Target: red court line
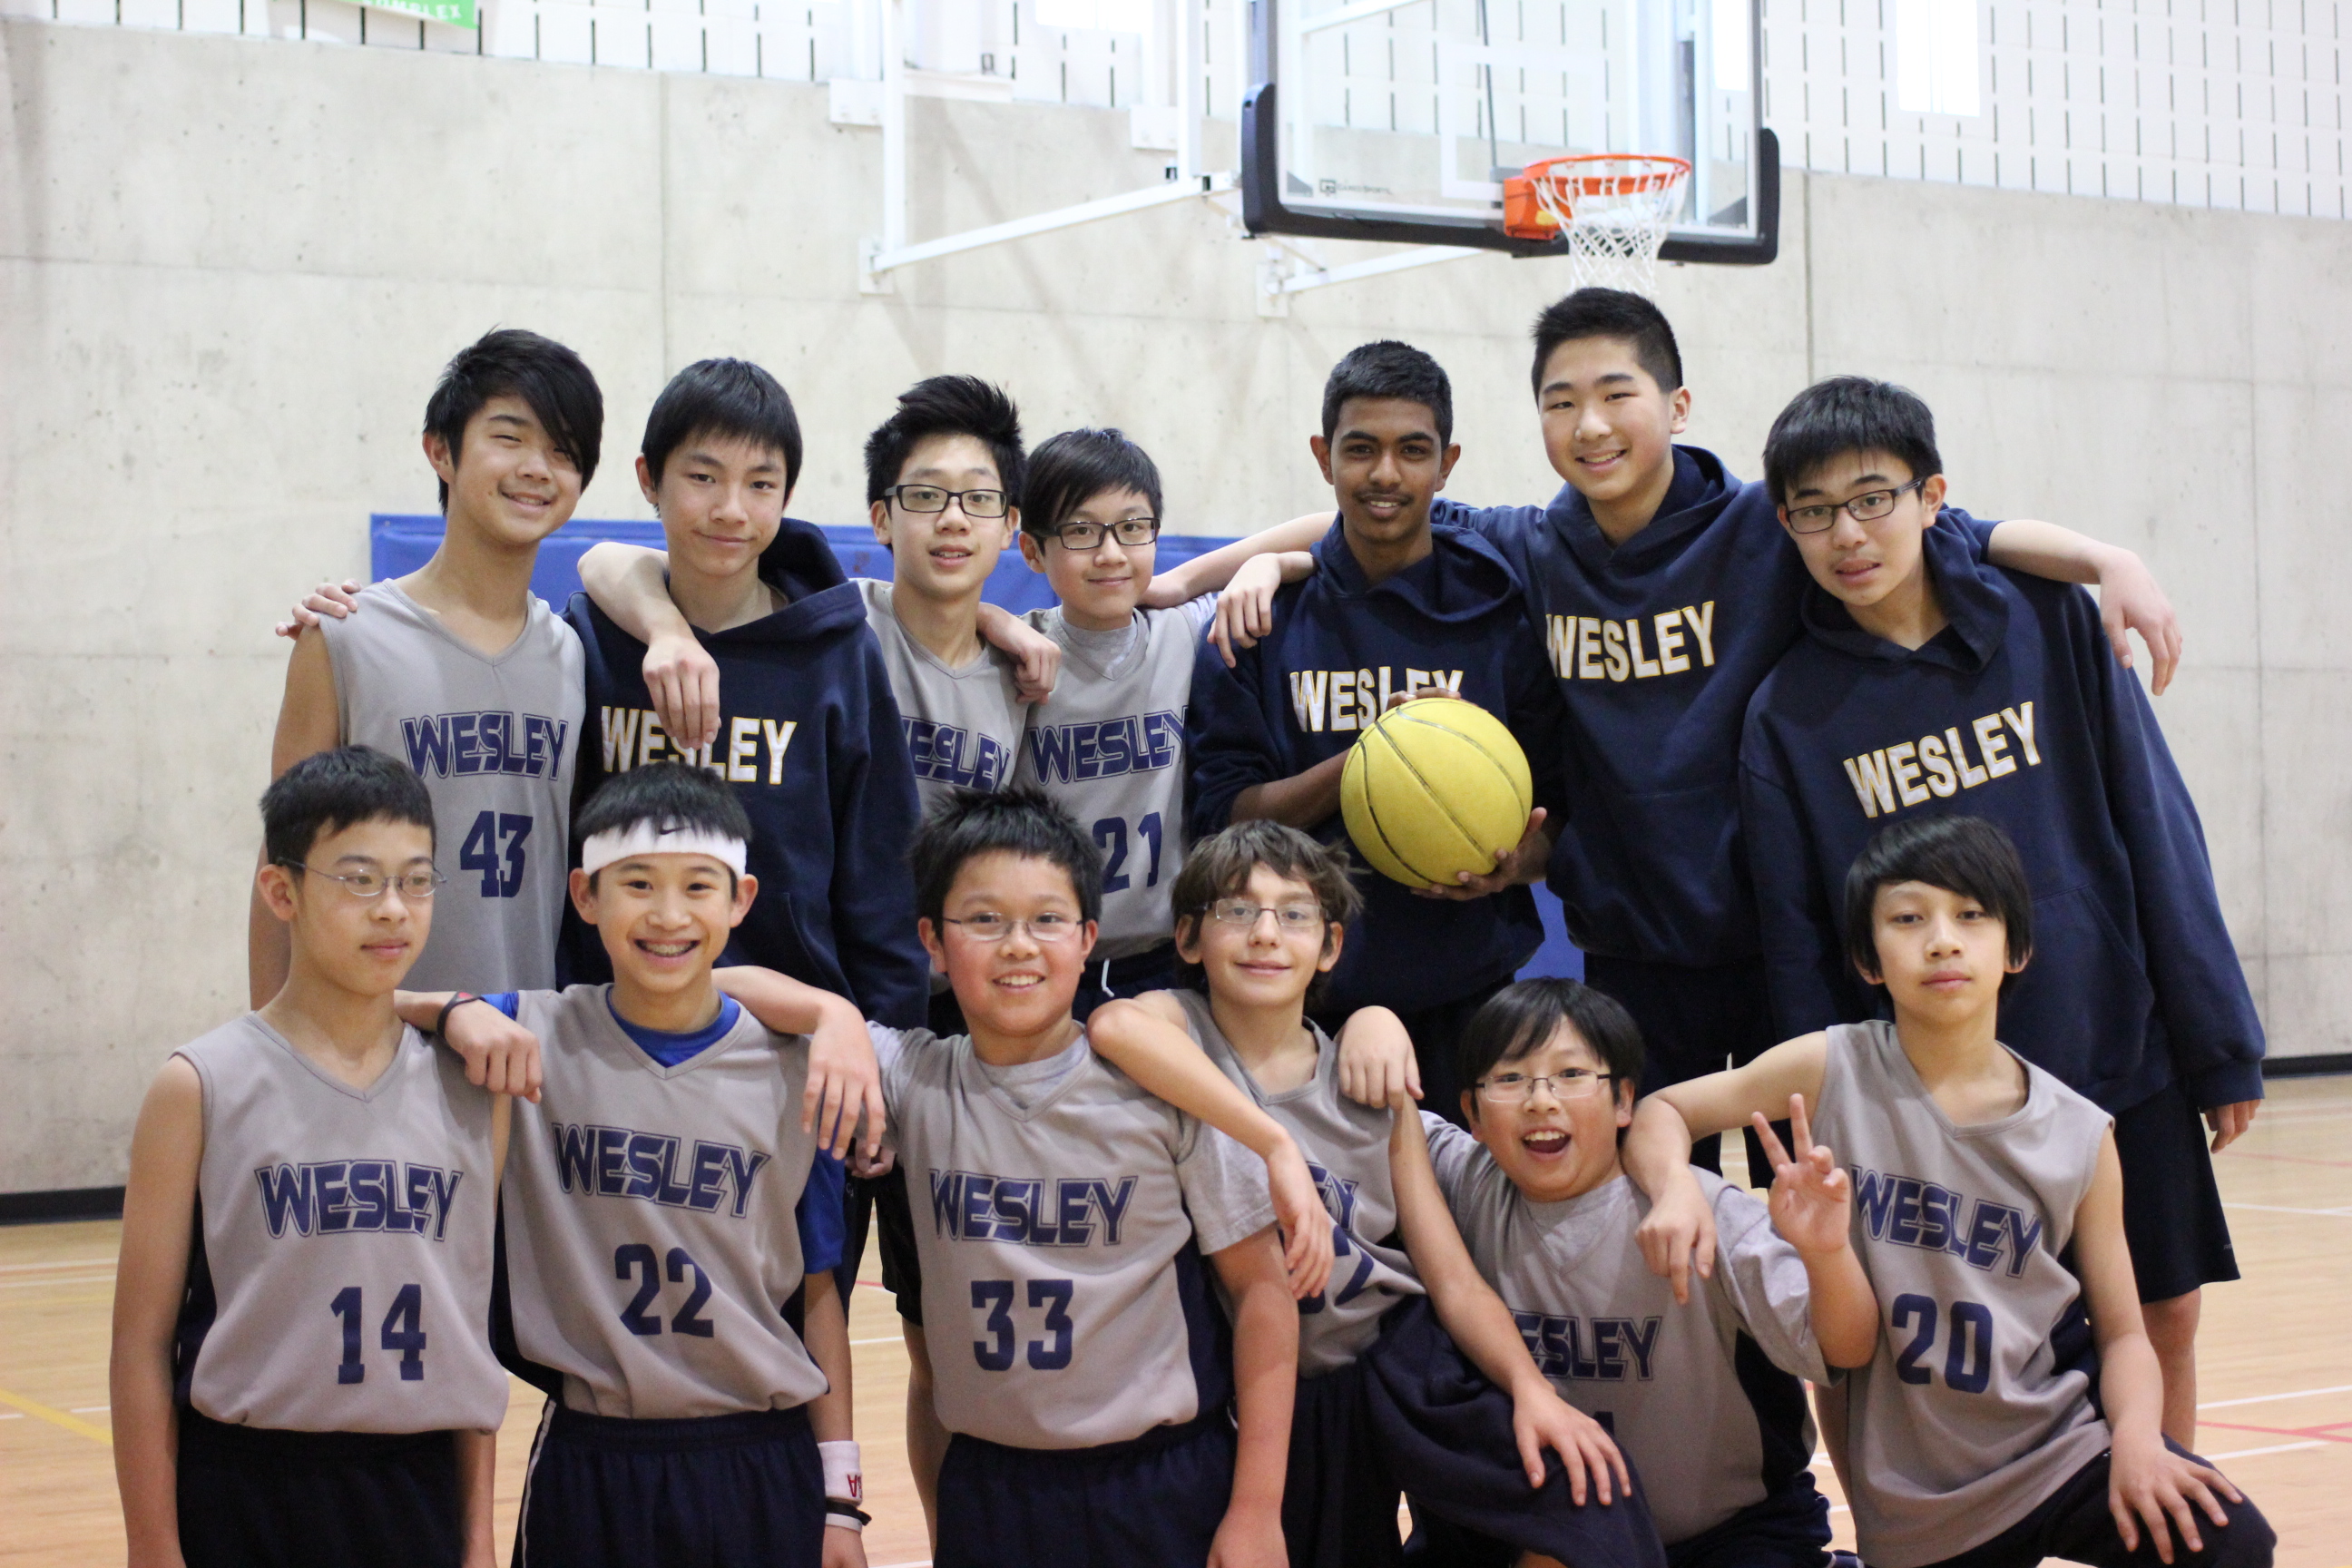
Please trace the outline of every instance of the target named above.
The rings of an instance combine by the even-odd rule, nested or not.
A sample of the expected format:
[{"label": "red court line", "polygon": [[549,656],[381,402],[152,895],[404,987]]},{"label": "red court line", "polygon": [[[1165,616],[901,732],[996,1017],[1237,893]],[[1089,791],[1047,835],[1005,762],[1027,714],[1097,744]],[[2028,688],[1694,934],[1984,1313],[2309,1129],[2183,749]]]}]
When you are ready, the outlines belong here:
[{"label": "red court line", "polygon": [[2340,1168],[2352,1168],[2352,1161],[2333,1160],[2312,1157],[2290,1156],[2261,1153],[2231,1148],[2224,1151],[2221,1157],[2243,1159],[2273,1163],[2291,1163]]},{"label": "red court line", "polygon": [[2294,1428],[2212,1421],[2200,1421],[2200,1426],[2278,1436],[2352,1445],[2352,1436],[2339,1434],[2336,1429],[2352,1423],[2336,1423],[2327,1426]]}]

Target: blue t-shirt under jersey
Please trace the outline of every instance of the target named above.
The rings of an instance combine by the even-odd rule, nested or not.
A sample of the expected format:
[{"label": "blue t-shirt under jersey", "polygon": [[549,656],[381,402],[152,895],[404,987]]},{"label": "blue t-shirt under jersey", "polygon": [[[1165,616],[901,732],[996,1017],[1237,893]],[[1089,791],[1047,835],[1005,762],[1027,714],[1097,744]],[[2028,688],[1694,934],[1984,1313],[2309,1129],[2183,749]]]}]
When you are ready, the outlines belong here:
[{"label": "blue t-shirt under jersey", "polygon": [[[821,1150],[812,1168],[794,1215],[806,1274],[831,1270],[839,1264],[845,1247],[844,1198],[846,1174],[841,1163]],[[607,1007],[617,1025],[643,1052],[665,1067],[677,1067],[719,1041],[735,1026],[741,1010],[735,999],[722,996],[720,1010],[712,1023],[700,1029],[684,1033],[656,1030],[633,1024],[614,1008],[607,993]],[[487,994],[483,998],[510,1018],[518,1016],[517,993]]]}]

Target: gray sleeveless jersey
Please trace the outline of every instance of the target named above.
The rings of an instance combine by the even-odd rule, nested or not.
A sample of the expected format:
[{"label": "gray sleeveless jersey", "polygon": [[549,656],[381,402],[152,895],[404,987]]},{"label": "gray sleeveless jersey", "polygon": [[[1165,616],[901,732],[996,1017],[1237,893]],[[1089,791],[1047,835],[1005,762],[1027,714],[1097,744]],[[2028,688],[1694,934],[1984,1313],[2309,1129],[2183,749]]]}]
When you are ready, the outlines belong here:
[{"label": "gray sleeveless jersey", "polygon": [[344,740],[404,759],[423,780],[434,803],[439,869],[449,879],[436,899],[430,939],[404,984],[421,991],[465,989],[483,993],[553,985],[555,940],[566,895],[570,799],[584,706],[584,660],[576,634],[534,596],[523,633],[503,653],[486,657],[460,640],[398,588],[383,582],[364,589],[351,618],[323,620]]},{"label": "gray sleeveless jersey", "polygon": [[1012,1069],[991,1069],[976,1058],[968,1038],[870,1026],[880,1061],[890,1130],[912,1201],[938,1413],[948,1429],[1018,1448],[1066,1449],[1124,1441],[1202,1413],[1205,1375],[1230,1383],[1211,1349],[1215,1306],[1203,1258],[1251,1237],[1275,1220],[1263,1165],[1253,1154],[1150,1095],[1094,1054],[1083,1037],[1057,1058]]},{"label": "gray sleeveless jersey", "polygon": [[1072,815],[1101,847],[1105,859],[1103,910],[1095,960],[1123,958],[1164,944],[1173,934],[1169,893],[1185,850],[1185,726],[1195,654],[1215,598],[1209,595],[1179,608],[1139,611],[1125,634],[1097,634],[1067,626],[1060,608],[1033,611],[1025,617],[1031,626],[1060,645],[1066,654],[1054,694],[1031,712],[1013,777],[1041,786]]},{"label": "gray sleeveless jersey", "polygon": [[614,1021],[604,985],[521,994],[518,1019],[541,1040],[544,1077],[541,1103],[517,1102],[503,1207],[516,1346],[525,1358],[562,1373],[566,1407],[608,1416],[677,1419],[800,1405],[827,1391],[827,1382],[782,1314],[805,1277],[793,1214],[810,1171],[814,1145],[798,1127],[809,1052],[805,1037],[773,1036],[745,1013],[726,1037],[673,1068],[647,1057]]},{"label": "gray sleeveless jersey", "polygon": [[2088,1369],[2064,1363],[2090,1342],[2077,1310],[2081,1283],[2063,1261],[2110,1118],[2090,1101],[2029,1063],[2026,1104],[1999,1121],[1956,1127],[1936,1104],[1904,1053],[1890,1023],[1832,1026],[1814,1132],[1850,1170],[1854,1184],[1853,1244],[1874,1289],[1885,1326],[1872,1364],[1845,1373],[1851,1498],[1862,1553],[1879,1568],[1907,1568],[1961,1553],[2015,1523],[2110,1445],[2109,1428],[2090,1406]]},{"label": "gray sleeveless jersey", "polygon": [[218,1421],[290,1430],[404,1433],[455,1428],[496,1429],[508,1407],[508,1378],[492,1355],[488,1332],[497,1184],[488,1094],[466,1084],[462,1064],[407,1029],[388,1068],[364,1091],[344,1085],[312,1065],[251,1013],[179,1049],[202,1080],[204,1145],[199,1175],[203,1255],[215,1299],[209,1324],[184,1312],[183,1335],[202,1334],[184,1387],[194,1409]]},{"label": "gray sleeveless jersey", "polygon": [[891,607],[892,584],[870,579],[855,579],[865,601],[868,625],[877,640],[900,720],[923,810],[927,813],[955,788],[997,791],[1010,784],[1024,721],[1011,660],[991,646],[980,658],[953,669],[908,634]]},{"label": "gray sleeveless jersey", "polygon": [[1827,1381],[1810,1321],[1808,1284],[1801,1258],[1771,1228],[1765,1205],[1709,1173],[1695,1172],[1714,1209],[1719,1237],[1714,1278],[1696,1282],[1689,1305],[1676,1305],[1669,1282],[1650,1272],[1635,1239],[1649,1201],[1622,1175],[1579,1197],[1552,1204],[1528,1201],[1470,1134],[1424,1111],[1436,1175],[1476,1265],[1512,1312],[1536,1363],[1567,1402],[1606,1424],[1643,1482],[1662,1539],[1670,1545],[1686,1541],[1765,1498],[1781,1478],[1806,1468],[1815,1438],[1798,1378]]},{"label": "gray sleeveless jersey", "polygon": [[1349,1100],[1338,1087],[1338,1047],[1314,1025],[1318,1057],[1316,1073],[1305,1085],[1277,1095],[1267,1094],[1255,1083],[1213,1021],[1207,996],[1193,990],[1170,992],[1184,1007],[1189,1032],[1209,1058],[1297,1139],[1334,1223],[1335,1268],[1325,1293],[1300,1302],[1299,1374],[1316,1376],[1349,1364],[1377,1339],[1380,1317],[1404,1297],[1424,1293],[1398,1233],[1397,1206],[1389,1155],[1391,1112]]}]

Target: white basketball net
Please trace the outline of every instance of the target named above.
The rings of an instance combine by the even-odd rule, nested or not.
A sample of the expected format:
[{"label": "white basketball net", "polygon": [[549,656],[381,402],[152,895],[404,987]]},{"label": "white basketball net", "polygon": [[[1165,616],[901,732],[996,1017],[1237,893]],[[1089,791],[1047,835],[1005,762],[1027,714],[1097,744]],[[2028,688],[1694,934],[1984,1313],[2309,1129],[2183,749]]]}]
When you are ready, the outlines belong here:
[{"label": "white basketball net", "polygon": [[1529,169],[1538,206],[1557,221],[1566,237],[1573,288],[1600,286],[1654,295],[1657,255],[1678,207],[1690,164],[1678,158],[1662,155],[1591,155],[1547,161]]}]

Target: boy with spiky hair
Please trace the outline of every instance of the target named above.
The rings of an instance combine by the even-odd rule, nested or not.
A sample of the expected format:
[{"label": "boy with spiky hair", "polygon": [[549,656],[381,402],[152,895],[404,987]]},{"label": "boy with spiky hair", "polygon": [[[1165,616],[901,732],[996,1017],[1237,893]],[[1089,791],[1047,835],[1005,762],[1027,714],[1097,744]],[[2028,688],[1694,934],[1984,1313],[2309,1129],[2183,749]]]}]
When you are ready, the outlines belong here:
[{"label": "boy with spiky hair", "polygon": [[2015,845],[1993,824],[1970,816],[1915,816],[1880,828],[1841,884],[1843,957],[1885,997],[1894,1018],[1836,1026],[1775,1047],[1744,1067],[1675,1086],[1643,1100],[1623,1144],[1626,1169],[1654,1199],[1642,1238],[1651,1263],[1682,1274],[1711,1250],[1716,1220],[1683,1157],[1690,1138],[1788,1112],[1797,1131],[1797,1158],[1848,1186],[1851,1242],[1873,1303],[1867,1356],[1822,1394],[1864,1559],[1880,1568],[2029,1568],[2048,1557],[2116,1568],[2159,1560],[2180,1568],[2268,1568],[2276,1540],[2264,1518],[2223,1476],[2163,1434],[2164,1378],[2142,1325],[2112,1118],[1995,1037],[2004,985],[2034,954],[2036,906]]},{"label": "boy with spiky hair", "polygon": [[[1422,1162],[1391,1159],[1413,1113],[1350,1100],[1339,1046],[1305,1017],[1308,1001],[1340,955],[1349,922],[1361,907],[1343,854],[1292,828],[1262,819],[1238,824],[1195,845],[1172,889],[1182,990],[1150,994],[1139,1004],[1186,1030],[1213,1063],[1299,1142],[1329,1215],[1336,1268],[1328,1289],[1300,1303],[1300,1358],[1284,1497],[1284,1533],[1293,1568],[1356,1568],[1406,1561],[1394,1522],[1402,1490],[1413,1497],[1416,1513],[1499,1538],[1537,1563],[1664,1564],[1650,1511],[1608,1432],[1561,1401],[1537,1369],[1508,1311],[1479,1276]],[[1399,1030],[1392,1015],[1370,1007],[1351,1020],[1350,1031]]]},{"label": "boy with spiky hair", "polygon": [[1849,960],[1839,934],[1838,889],[1874,832],[1884,824],[1965,811],[1999,826],[2021,847],[2037,900],[2035,963],[2000,997],[2001,1037],[2018,1052],[2112,1114],[2134,1275],[2164,1373],[2166,1434],[2186,1447],[2196,1436],[2195,1335],[2202,1285],[2239,1277],[2200,1112],[2219,1151],[2251,1122],[2263,1097],[2263,1032],[2222,915],[2196,809],[2140,686],[2107,657],[2095,607],[2083,592],[1986,563],[1938,511],[1946,484],[1929,407],[1904,388],[1850,375],[1809,387],[1775,420],[1764,456],[1791,557],[1808,572],[1804,638],[1782,658],[1749,702],[1741,757],[1745,843],[1756,889],[1776,1031],[1785,1038],[1873,1016],[1878,1001]]},{"label": "boy with spiky hair", "polygon": [[428,942],[436,902],[434,803],[415,773],[390,756],[354,745],[314,753],[286,768],[261,800],[266,843],[257,897],[267,916],[287,927],[285,982],[261,1007],[174,1052],[150,1087],[133,1135],[115,1301],[110,1384],[114,1451],[132,1563],[488,1567],[494,1446],[509,1396],[488,1338],[497,1194],[512,1102],[467,1085],[461,1067],[395,1016],[395,988]]},{"label": "boy with spiky hair", "polygon": [[[540,543],[567,521],[599,462],[604,405],[593,376],[573,351],[530,331],[504,328],[487,334],[452,359],[428,404],[422,445],[437,479],[446,531],[432,559],[412,574],[362,589],[349,584],[324,622],[298,611],[293,649],[272,748],[273,777],[304,757],[340,744],[362,743],[406,761],[433,795],[441,839],[456,847],[456,870],[442,897],[431,948],[418,956],[413,979],[425,987],[551,985],[562,903],[573,767],[583,714],[579,640],[529,589]],[[257,889],[248,928],[249,982],[255,1006],[275,994],[286,975],[285,926],[269,916]]]},{"label": "boy with spiky hair", "polygon": [[[1479,898],[1516,875],[1548,875],[1592,983],[1625,1003],[1643,1027],[1653,1087],[1746,1058],[1771,1044],[1757,924],[1738,841],[1739,728],[1749,695],[1799,634],[1804,577],[1783,548],[1771,498],[1760,483],[1741,484],[1714,453],[1675,443],[1693,407],[1674,330],[1651,300],[1624,291],[1588,287],[1547,307],[1535,321],[1531,384],[1546,453],[1565,485],[1548,505],[1486,508],[1439,500],[1433,520],[1477,534],[1509,563],[1566,711],[1554,758],[1572,790],[1547,867],[1519,858],[1443,896]],[[2147,637],[2161,692],[2179,648],[2171,609],[2135,556],[2046,523],[2018,520],[1990,525],[1953,512],[1979,557],[2062,580],[2101,583],[2109,637],[2126,663],[2126,622]],[[1276,527],[1171,574],[1162,595],[1191,593],[1193,575],[1232,574],[1241,554],[1304,549],[1328,522],[1318,514]],[[1236,576],[1220,604],[1221,635],[1232,641],[1261,636],[1274,564]]]},{"label": "boy with spiky hair", "polygon": [[709,770],[663,761],[616,774],[583,806],[571,896],[606,949],[614,982],[552,992],[403,994],[404,1016],[439,1020],[484,1002],[538,1037],[543,1076],[540,1100],[524,1107],[518,1156],[502,1202],[504,1268],[494,1326],[509,1365],[550,1396],[526,1484],[514,1557],[591,1568],[661,1561],[697,1567],[863,1568],[845,1310],[825,1259],[812,1257],[800,1204],[819,1151],[803,1110],[815,1034],[773,1034],[717,987],[712,967],[760,891],[748,868],[749,820],[736,794]]},{"label": "boy with spiky hair", "polygon": [[[1046,576],[1060,603],[1024,618],[1062,650],[1061,672],[1053,693],[1033,708],[1013,776],[1041,788],[1085,826],[1105,857],[1102,932],[1075,1007],[1081,1020],[1102,1000],[1140,994],[1170,984],[1174,964],[1169,898],[1187,852],[1185,723],[1200,637],[1215,608],[1213,593],[1165,611],[1138,608],[1153,575],[1162,503],[1160,472],[1148,453],[1117,429],[1078,429],[1054,436],[1031,453],[1020,510],[1022,554],[1030,567]],[[1306,574],[1304,555],[1295,558],[1295,575]]]},{"label": "boy with spiky hair", "polygon": [[[1313,552],[1316,573],[1275,595],[1272,633],[1226,663],[1205,646],[1196,667],[1187,738],[1196,759],[1192,829],[1202,837],[1235,822],[1267,818],[1340,844],[1339,785],[1346,754],[1360,733],[1399,700],[1438,693],[1476,703],[1527,737],[1553,735],[1563,721],[1540,645],[1519,608],[1519,586],[1503,555],[1472,531],[1433,524],[1433,507],[1461,449],[1452,442],[1452,394],[1444,371],[1423,351],[1391,341],[1360,345],[1334,366],[1324,389],[1321,430],[1308,444],[1339,506]],[[1439,901],[1381,877],[1368,879],[1365,910],[1333,973],[1326,1016],[1335,1023],[1360,1006],[1386,1005],[1402,1017],[1438,1105],[1453,1105],[1451,1051],[1463,1022],[1536,951],[1543,934],[1531,895],[1520,883],[1538,875],[1550,847],[1547,817],[1556,814],[1566,788],[1557,752],[1538,744],[1531,754],[1537,804],[1523,838],[1491,888],[1474,900]]]},{"label": "boy with spiky hair", "polygon": [[[887,676],[866,627],[865,606],[816,527],[784,514],[802,468],[803,437],[791,397],[768,372],[742,360],[703,360],[678,372],[651,407],[636,467],[639,485],[665,529],[667,600],[721,672],[726,703],[713,743],[689,748],[664,730],[645,671],[649,649],[580,593],[566,616],[585,648],[588,710],[598,735],[583,750],[578,773],[583,795],[630,769],[671,757],[713,770],[733,787],[754,827],[748,866],[765,891],[729,940],[724,963],[765,966],[852,998],[868,1016],[902,1026],[922,1020],[929,995],[929,963],[914,936],[913,889],[902,849],[918,822],[917,796]],[[566,978],[593,984],[611,976],[596,931],[576,918],[566,924]]]}]

